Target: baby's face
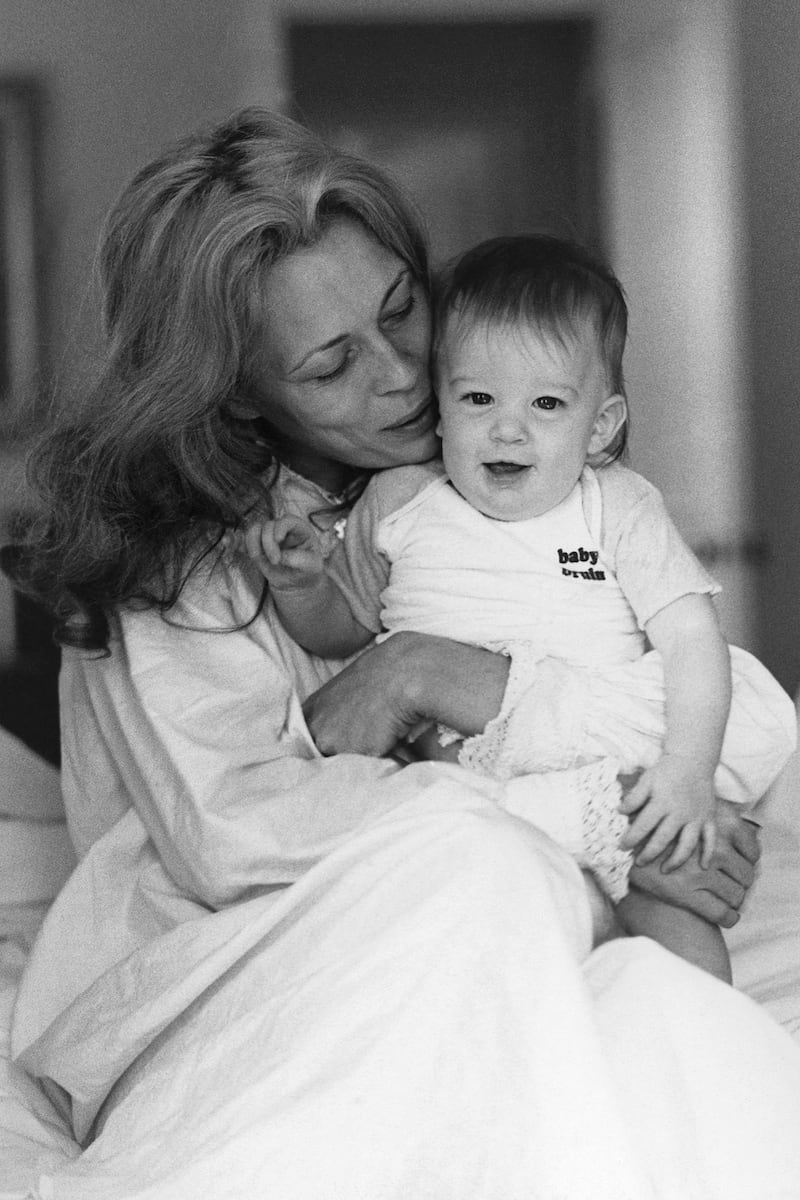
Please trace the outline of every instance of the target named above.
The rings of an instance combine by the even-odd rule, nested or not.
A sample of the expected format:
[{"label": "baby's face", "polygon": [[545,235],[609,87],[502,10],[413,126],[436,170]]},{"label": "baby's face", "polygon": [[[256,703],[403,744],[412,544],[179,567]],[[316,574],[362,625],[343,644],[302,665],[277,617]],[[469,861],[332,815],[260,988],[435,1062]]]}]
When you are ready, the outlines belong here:
[{"label": "baby's face", "polygon": [[609,443],[627,414],[624,397],[609,394],[605,367],[592,329],[583,338],[562,342],[524,328],[503,324],[471,323],[466,319],[451,318],[444,330],[436,371],[444,465],[454,486],[474,508],[497,520],[517,521],[539,516],[558,505],[573,490],[589,454],[597,454]]}]

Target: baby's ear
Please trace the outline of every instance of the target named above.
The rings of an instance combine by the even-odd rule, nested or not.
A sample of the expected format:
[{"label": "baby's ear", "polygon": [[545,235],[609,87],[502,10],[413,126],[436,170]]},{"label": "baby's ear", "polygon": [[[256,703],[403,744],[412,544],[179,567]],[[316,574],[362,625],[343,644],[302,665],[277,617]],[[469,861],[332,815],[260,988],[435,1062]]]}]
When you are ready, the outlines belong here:
[{"label": "baby's ear", "polygon": [[602,453],[611,443],[616,435],[627,419],[628,412],[626,398],[620,394],[614,394],[606,399],[601,405],[596,416],[588,448],[588,455],[596,455]]}]

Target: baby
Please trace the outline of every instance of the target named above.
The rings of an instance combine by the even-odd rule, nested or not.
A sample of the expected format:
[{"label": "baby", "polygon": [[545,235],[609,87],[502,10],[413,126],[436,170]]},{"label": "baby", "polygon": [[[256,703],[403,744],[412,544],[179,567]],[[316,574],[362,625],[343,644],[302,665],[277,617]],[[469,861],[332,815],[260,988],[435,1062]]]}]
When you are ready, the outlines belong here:
[{"label": "baby", "polygon": [[[428,757],[455,758],[465,766],[503,777],[612,757],[623,774],[639,776],[619,806],[630,823],[621,845],[647,863],[671,847],[667,867],[682,865],[698,846],[705,866],[713,853],[715,794],[740,803],[758,800],[790,755],[795,739],[794,705],[762,665],[724,640],[711,598],[719,589],[678,535],[654,486],[620,464],[627,442],[628,409],[621,372],[628,311],[620,284],[608,269],[575,243],[539,236],[495,239],[468,252],[441,281],[436,300],[435,376],[443,460],[375,474],[348,519],[343,541],[326,561],[312,526],[290,517],[251,526],[244,544],[267,578],[277,611],[289,633],[310,652],[338,658],[362,648],[373,638],[413,628],[509,653],[513,666],[507,696],[530,708],[529,737],[522,746],[508,745],[502,713],[480,737],[464,742],[455,732],[433,729],[418,739]],[[627,933],[647,935],[730,982],[730,964],[719,927],[627,886],[631,855],[624,854],[624,870],[596,871]]]}]

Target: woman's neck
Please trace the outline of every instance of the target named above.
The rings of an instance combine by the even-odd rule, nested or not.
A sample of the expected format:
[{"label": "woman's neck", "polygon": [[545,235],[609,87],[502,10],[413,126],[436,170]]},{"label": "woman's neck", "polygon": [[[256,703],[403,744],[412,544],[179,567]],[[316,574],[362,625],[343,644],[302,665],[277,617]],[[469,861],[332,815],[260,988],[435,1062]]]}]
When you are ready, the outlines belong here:
[{"label": "woman's neck", "polygon": [[345,492],[359,472],[352,467],[321,456],[312,451],[296,447],[290,449],[283,448],[280,454],[281,461],[292,471],[313,483],[332,496],[339,496]]}]

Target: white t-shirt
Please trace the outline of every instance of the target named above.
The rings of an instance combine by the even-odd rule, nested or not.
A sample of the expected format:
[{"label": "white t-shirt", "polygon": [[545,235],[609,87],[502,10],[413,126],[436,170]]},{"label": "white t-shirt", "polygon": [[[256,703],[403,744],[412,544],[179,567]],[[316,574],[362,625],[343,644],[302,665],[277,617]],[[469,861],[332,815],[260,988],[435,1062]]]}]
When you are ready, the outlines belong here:
[{"label": "white t-shirt", "polygon": [[384,472],[374,477],[348,519],[343,543],[329,561],[330,570],[346,595],[356,618],[367,628],[388,633],[412,630],[484,645],[530,642],[541,654],[592,667],[632,661],[645,651],[644,629],[651,616],[681,596],[692,593],[715,594],[718,587],[685,544],[670,519],[658,490],[636,473],[616,464],[597,471],[587,467],[572,492],[559,506],[540,516],[516,522],[497,521],[476,510],[454,489],[439,461]]}]

